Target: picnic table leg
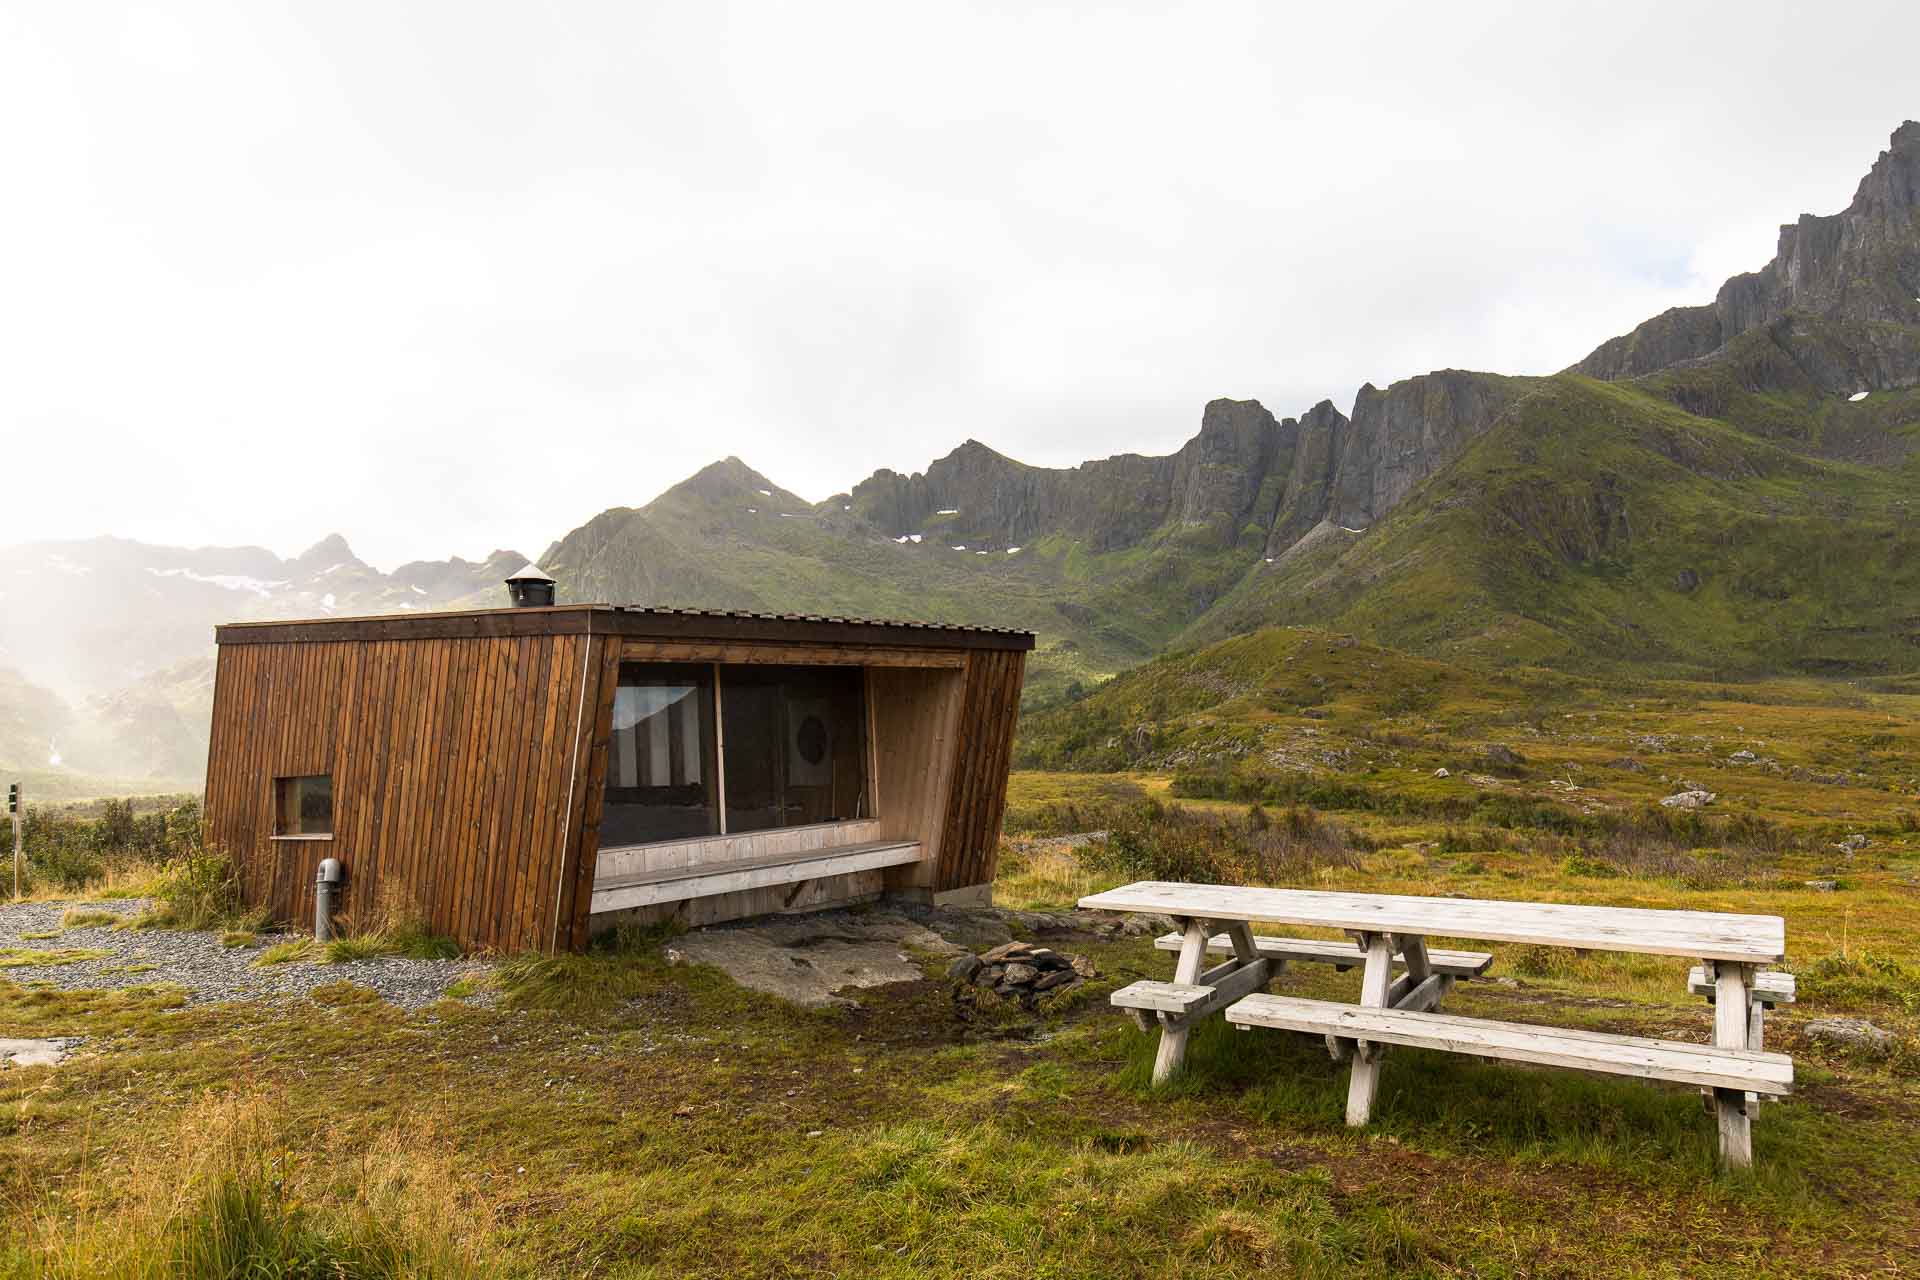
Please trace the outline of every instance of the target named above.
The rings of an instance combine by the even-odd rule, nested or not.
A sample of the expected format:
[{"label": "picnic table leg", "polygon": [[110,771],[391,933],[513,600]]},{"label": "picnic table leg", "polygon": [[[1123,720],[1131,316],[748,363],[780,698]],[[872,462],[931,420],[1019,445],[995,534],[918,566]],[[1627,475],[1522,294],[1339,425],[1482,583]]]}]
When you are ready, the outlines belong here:
[{"label": "picnic table leg", "polygon": [[[1236,959],[1243,965],[1252,964],[1262,959],[1253,939],[1249,924],[1243,921],[1235,921],[1227,924],[1227,932],[1233,946]],[[1283,960],[1276,958],[1270,963],[1270,970],[1273,965],[1284,964]]]},{"label": "picnic table leg", "polygon": [[1390,1007],[1426,1011],[1436,1010],[1454,982],[1451,976],[1433,973],[1423,936],[1397,933],[1392,935],[1393,948],[1402,956],[1406,972],[1389,987],[1387,1003]]},{"label": "picnic table leg", "polygon": [[[1728,1048],[1749,1048],[1752,1028],[1751,976],[1752,966],[1723,961],[1707,963],[1715,981],[1715,1045]],[[1729,1168],[1749,1168],[1752,1162],[1751,1118],[1747,1092],[1735,1089],[1715,1089],[1714,1099],[1718,1122],[1721,1161]]]},{"label": "picnic table leg", "polygon": [[[1184,1016],[1161,1013],[1160,1018],[1162,1025],[1161,1039],[1157,1048],[1152,1080],[1155,1085],[1163,1084],[1182,1066],[1189,1030],[1188,1020]],[[1196,918],[1187,918],[1180,922],[1184,926],[1183,938],[1173,980],[1178,983],[1192,984],[1201,976],[1208,942],[1208,921]]]},{"label": "picnic table leg", "polygon": [[[1364,1040],[1354,1042],[1354,1051],[1347,1108],[1347,1125],[1354,1127],[1364,1126],[1368,1122],[1377,1091],[1382,1046],[1376,1046]],[[1392,940],[1387,934],[1364,933],[1357,936],[1367,954],[1360,1002],[1363,1007],[1384,1008],[1388,1003],[1388,993],[1391,983]]]}]

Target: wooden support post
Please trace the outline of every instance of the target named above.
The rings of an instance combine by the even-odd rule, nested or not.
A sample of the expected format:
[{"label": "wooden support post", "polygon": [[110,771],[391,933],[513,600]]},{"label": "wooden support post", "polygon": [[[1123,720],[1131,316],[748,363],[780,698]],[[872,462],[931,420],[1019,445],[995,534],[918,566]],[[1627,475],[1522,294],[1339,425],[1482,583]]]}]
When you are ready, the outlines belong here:
[{"label": "wooden support post", "polygon": [[[1347,1124],[1354,1127],[1364,1126],[1368,1122],[1377,1091],[1381,1055],[1379,1047],[1361,1039],[1355,1043],[1347,1108]],[[1367,953],[1360,1002],[1363,1007],[1385,1008],[1391,980],[1393,941],[1388,935],[1368,933],[1357,938]]]},{"label": "wooden support post", "polygon": [[1406,975],[1416,987],[1432,975],[1432,969],[1424,939],[1418,935],[1394,934],[1392,938],[1394,949],[1401,955]]},{"label": "wooden support post", "polygon": [[[1155,1086],[1164,1083],[1182,1066],[1189,1030],[1188,1020],[1181,1016],[1163,1014],[1161,1038],[1157,1049],[1152,1079]],[[1209,934],[1208,921],[1196,918],[1188,918],[1183,921],[1183,939],[1173,981],[1191,985],[1201,976]]]},{"label": "wooden support post", "polygon": [[[1743,1049],[1748,1048],[1752,1017],[1751,988],[1753,966],[1729,962],[1707,962],[1715,983],[1715,1045]],[[1738,1090],[1716,1089],[1714,1099],[1718,1123],[1721,1160],[1728,1168],[1749,1168],[1752,1162],[1751,1117],[1746,1092]]]},{"label": "wooden support post", "polygon": [[1251,934],[1249,925],[1244,920],[1228,923],[1227,932],[1233,946],[1236,959],[1243,964],[1250,964],[1261,958]]}]

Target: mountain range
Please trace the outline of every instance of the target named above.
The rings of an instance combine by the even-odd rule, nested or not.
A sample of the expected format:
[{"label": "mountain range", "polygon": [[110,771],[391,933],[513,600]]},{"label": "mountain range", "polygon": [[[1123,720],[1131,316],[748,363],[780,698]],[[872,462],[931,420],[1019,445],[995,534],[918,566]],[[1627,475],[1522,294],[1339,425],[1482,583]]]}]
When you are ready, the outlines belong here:
[{"label": "mountain range", "polygon": [[[1626,667],[1658,674],[1877,673],[1920,667],[1920,122],[1901,125],[1841,212],[1783,225],[1773,261],[1726,282],[1712,303],[1664,312],[1556,375],[1525,377],[1445,369],[1358,391],[1346,413],[1327,400],[1284,417],[1253,401],[1217,400],[1203,407],[1198,434],[1170,456],[1123,455],[1062,469],[1031,467],[971,439],[911,476],[883,469],[821,503],[808,503],[733,457],[713,464],[642,507],[609,509],[557,540],[540,558],[567,598],[1025,625],[1040,633],[1027,698],[1043,704],[1171,647],[1194,648],[1269,624],[1314,622],[1407,650],[1480,663]],[[290,562],[256,549],[176,551],[105,540],[0,549],[6,605],[21,587],[58,607],[3,613],[0,662],[97,708],[103,741],[194,683],[215,620],[496,603],[511,553],[374,572],[334,537]],[[21,731],[0,716],[0,764]],[[178,714],[191,729],[200,704],[185,696]]]}]

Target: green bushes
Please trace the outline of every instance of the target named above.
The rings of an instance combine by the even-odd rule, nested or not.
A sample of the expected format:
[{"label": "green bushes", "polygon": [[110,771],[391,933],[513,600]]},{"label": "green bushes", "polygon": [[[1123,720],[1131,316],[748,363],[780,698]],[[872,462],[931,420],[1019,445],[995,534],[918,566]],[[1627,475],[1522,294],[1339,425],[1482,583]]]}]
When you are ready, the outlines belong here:
[{"label": "green bushes", "polygon": [[[1418,798],[1382,791],[1360,783],[1318,778],[1302,773],[1254,774],[1217,770],[1185,770],[1175,773],[1170,790],[1175,797],[1221,799],[1286,807],[1304,805],[1322,809],[1340,809],[1391,813],[1426,812],[1430,806]],[[1464,811],[1466,805],[1451,805]]]},{"label": "green bushes", "polygon": [[30,806],[23,816],[24,865],[23,892],[76,892],[119,871],[192,853],[200,848],[201,809],[197,797],[183,797],[148,812],[138,812],[131,800],[106,800],[94,805],[57,808]]},{"label": "green bushes", "polygon": [[[1438,796],[1387,790],[1364,783],[1318,778],[1298,773],[1268,775],[1215,770],[1178,772],[1171,786],[1176,796],[1439,819],[1448,822],[1437,851],[1447,853],[1511,848],[1513,831],[1562,838],[1568,855],[1590,869],[1579,874],[1607,874],[1607,868],[1701,884],[1725,883],[1731,870],[1742,874],[1785,853],[1805,851],[1810,840],[1777,823],[1746,813],[1719,815],[1647,805],[1631,810],[1584,813],[1549,800],[1504,791],[1486,790],[1470,796]],[[1702,850],[1721,850],[1726,865],[1714,866],[1694,854]]]},{"label": "green bushes", "polygon": [[1105,844],[1090,845],[1080,859],[1089,870],[1132,880],[1162,880],[1233,884],[1275,884],[1311,878],[1318,869],[1327,867],[1358,868],[1357,850],[1368,848],[1369,843],[1339,824],[1326,820],[1310,808],[1292,807],[1274,816],[1257,806],[1246,818],[1229,818],[1149,801],[1117,813]]},{"label": "green bushes", "polygon": [[1826,955],[1796,973],[1799,997],[1804,1004],[1820,1008],[1866,1011],[1882,1008],[1920,1014],[1920,970],[1893,956],[1868,949]]}]

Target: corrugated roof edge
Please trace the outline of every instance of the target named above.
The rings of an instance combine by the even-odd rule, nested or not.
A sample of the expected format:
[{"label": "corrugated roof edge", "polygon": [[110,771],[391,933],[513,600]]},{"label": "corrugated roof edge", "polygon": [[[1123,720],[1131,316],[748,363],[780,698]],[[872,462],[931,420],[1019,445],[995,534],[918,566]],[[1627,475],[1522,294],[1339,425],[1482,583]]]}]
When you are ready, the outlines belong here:
[{"label": "corrugated roof edge", "polygon": [[[1033,649],[1035,633],[1014,628],[969,626],[943,622],[727,610],[581,603],[541,607],[405,613],[334,618],[237,622],[216,627],[217,644],[273,643],[353,639],[467,638],[593,632],[647,637],[732,638],[856,644],[879,642],[929,647]],[[881,633],[872,639],[859,636],[860,631]]]}]

